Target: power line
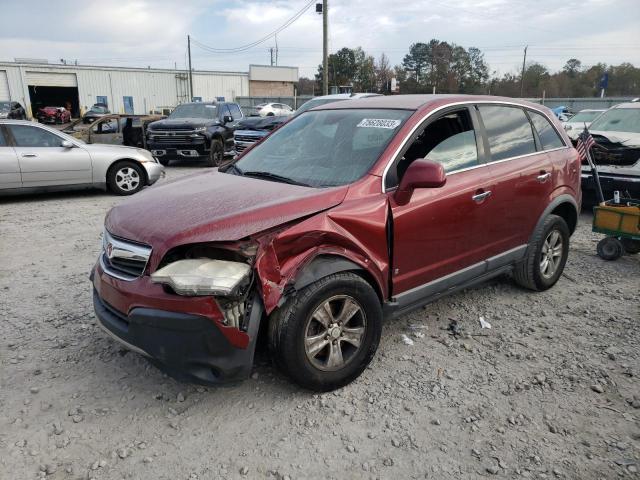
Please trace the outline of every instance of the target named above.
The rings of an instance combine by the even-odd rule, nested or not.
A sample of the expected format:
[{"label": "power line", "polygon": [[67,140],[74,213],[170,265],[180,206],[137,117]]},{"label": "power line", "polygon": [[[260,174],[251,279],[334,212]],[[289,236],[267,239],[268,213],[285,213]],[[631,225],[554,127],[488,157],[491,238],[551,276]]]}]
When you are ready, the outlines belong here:
[{"label": "power line", "polygon": [[204,50],[214,53],[234,53],[250,49],[272,38],[295,22],[298,19],[307,11],[309,7],[315,3],[315,0],[311,0],[300,10],[274,31],[263,37],[253,42],[238,47],[230,48],[214,48],[192,39],[193,44],[198,46]]}]

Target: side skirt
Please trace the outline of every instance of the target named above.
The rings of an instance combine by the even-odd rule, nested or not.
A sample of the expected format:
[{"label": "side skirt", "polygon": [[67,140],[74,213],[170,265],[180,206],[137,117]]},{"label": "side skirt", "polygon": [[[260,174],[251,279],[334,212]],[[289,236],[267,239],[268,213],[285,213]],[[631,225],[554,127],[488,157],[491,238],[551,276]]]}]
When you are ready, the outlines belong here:
[{"label": "side skirt", "polygon": [[515,264],[522,260],[526,253],[527,245],[520,246],[451,274],[397,295],[383,305],[383,312],[385,319],[393,319],[412,311],[434,301],[492,278],[512,271]]}]

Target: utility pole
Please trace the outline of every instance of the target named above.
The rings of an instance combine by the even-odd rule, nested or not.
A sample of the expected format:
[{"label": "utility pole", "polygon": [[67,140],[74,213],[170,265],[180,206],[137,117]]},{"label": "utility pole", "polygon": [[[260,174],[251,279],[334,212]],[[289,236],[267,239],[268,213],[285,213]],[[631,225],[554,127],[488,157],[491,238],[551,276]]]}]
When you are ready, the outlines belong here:
[{"label": "utility pole", "polygon": [[270,47],[270,65],[273,66],[274,64],[274,48],[272,47]]},{"label": "utility pole", "polygon": [[322,10],[323,18],[323,95],[328,95],[328,0],[323,0],[323,12]]},{"label": "utility pole", "polygon": [[274,38],[275,38],[275,64],[277,67],[278,63],[278,48],[277,33]]},{"label": "utility pole", "polygon": [[524,83],[525,67],[528,44],[524,49],[524,54],[522,70],[521,79],[521,90],[520,95],[521,99],[523,97],[524,87]]},{"label": "utility pole", "polygon": [[190,36],[189,34],[188,37],[188,63],[189,73],[188,71],[189,81],[190,97],[189,101],[193,101],[193,93],[194,95],[193,88],[192,67],[191,57]]}]

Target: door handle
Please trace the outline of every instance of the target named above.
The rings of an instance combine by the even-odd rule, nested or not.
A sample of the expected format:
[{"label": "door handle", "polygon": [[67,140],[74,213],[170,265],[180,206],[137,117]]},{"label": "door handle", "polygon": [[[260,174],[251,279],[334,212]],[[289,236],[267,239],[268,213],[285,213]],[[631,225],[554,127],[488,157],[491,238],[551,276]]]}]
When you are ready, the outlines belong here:
[{"label": "door handle", "polygon": [[34,153],[24,153],[20,156],[25,157],[36,157],[38,156]]},{"label": "door handle", "polygon": [[547,172],[541,172],[541,174],[537,176],[537,181],[541,183],[543,183],[547,181],[551,176],[551,173]]},{"label": "door handle", "polygon": [[472,200],[476,202],[476,203],[480,203],[490,196],[492,192],[490,191],[484,191],[480,193],[476,193],[476,194],[472,196]]}]

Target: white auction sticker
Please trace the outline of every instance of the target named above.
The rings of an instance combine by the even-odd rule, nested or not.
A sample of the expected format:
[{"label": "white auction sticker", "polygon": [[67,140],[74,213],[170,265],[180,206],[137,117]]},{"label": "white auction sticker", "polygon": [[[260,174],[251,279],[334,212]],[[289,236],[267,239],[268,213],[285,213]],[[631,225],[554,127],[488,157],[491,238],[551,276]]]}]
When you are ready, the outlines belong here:
[{"label": "white auction sticker", "polygon": [[370,128],[374,128],[395,129],[400,125],[401,121],[396,119],[368,119],[364,118],[356,127]]}]

